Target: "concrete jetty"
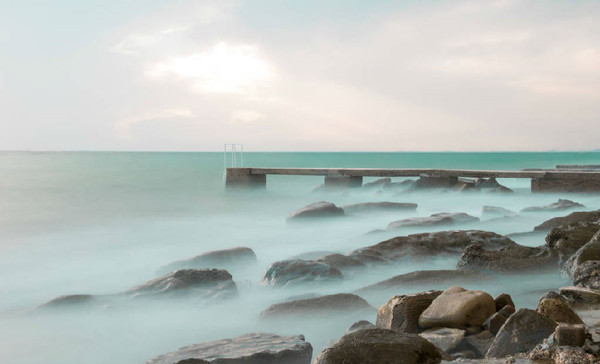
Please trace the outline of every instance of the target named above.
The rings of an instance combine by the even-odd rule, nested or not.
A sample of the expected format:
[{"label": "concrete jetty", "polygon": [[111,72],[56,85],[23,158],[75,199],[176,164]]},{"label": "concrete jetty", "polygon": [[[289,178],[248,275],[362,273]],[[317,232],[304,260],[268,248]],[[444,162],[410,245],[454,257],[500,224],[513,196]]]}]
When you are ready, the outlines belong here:
[{"label": "concrete jetty", "polygon": [[287,175],[324,176],[324,183],[326,187],[361,187],[363,177],[417,177],[429,179],[434,187],[449,187],[458,182],[458,178],[526,178],[531,179],[531,192],[600,192],[600,167],[595,165],[591,166],[567,166],[561,165],[554,169],[527,169],[515,171],[495,170],[438,169],[397,169],[375,168],[226,168],[226,188],[242,187],[265,188],[267,180],[267,175]]}]

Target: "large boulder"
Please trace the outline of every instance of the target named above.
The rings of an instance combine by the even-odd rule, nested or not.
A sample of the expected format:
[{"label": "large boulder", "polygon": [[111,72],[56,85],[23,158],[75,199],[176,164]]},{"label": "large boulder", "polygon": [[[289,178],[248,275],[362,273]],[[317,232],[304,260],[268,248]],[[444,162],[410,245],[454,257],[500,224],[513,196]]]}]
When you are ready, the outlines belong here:
[{"label": "large boulder", "polygon": [[365,202],[342,206],[343,210],[347,213],[358,213],[362,212],[383,211],[399,211],[416,210],[418,204],[412,203],[384,202]]},{"label": "large boulder", "polygon": [[583,322],[579,316],[572,310],[564,300],[557,298],[541,298],[537,308],[537,312],[543,316],[552,320],[557,323],[576,324],[583,324]]},{"label": "large boulder", "polygon": [[591,211],[575,212],[568,215],[560,217],[557,217],[547,220],[534,228],[534,231],[548,231],[551,229],[568,223],[580,221],[597,222],[600,220],[600,210]]},{"label": "large boulder", "polygon": [[546,237],[546,244],[552,249],[558,253],[559,261],[561,268],[568,260],[579,249],[590,241],[595,234],[600,230],[600,222],[576,221],[559,226],[551,229]]},{"label": "large boulder", "polygon": [[336,217],[344,215],[344,210],[332,203],[324,201],[320,201],[308,205],[295,211],[288,215],[287,219],[290,221],[311,218]]},{"label": "large boulder", "polygon": [[314,261],[300,260],[285,260],[272,263],[266,272],[262,280],[265,285],[278,287],[291,286],[298,284],[317,282],[325,282],[338,281],[342,279],[342,273],[336,268],[324,263]]},{"label": "large boulder", "polygon": [[535,346],[553,333],[557,324],[553,321],[532,310],[523,308],[515,312],[506,322],[499,331],[486,354],[486,358],[502,358],[520,353],[526,353],[533,349]]},{"label": "large boulder", "polygon": [[268,319],[289,316],[298,316],[313,317],[317,315],[329,315],[337,313],[344,313],[371,310],[375,309],[359,296],[352,294],[335,294],[312,298],[295,300],[271,305],[265,310],[260,315],[262,319]]},{"label": "large boulder", "polygon": [[392,297],[389,301],[378,309],[377,315],[376,326],[381,328],[410,333],[417,333],[420,331],[419,324],[419,318],[422,312],[430,306],[434,299],[438,297],[443,292],[433,290],[407,295],[400,295]]},{"label": "large boulder", "polygon": [[356,292],[365,292],[391,289],[395,289],[403,287],[419,285],[440,286],[450,286],[467,282],[476,282],[490,280],[494,278],[481,272],[465,270],[424,270],[422,271],[417,271],[395,276],[386,280],[361,288]]},{"label": "large boulder", "polygon": [[231,269],[236,268],[242,265],[256,263],[257,259],[253,250],[246,247],[237,247],[237,248],[218,250],[205,253],[192,257],[167,264],[159,269],[159,273],[164,274],[175,270],[186,269],[215,268]]},{"label": "large boulder", "polygon": [[484,247],[491,250],[496,250],[516,243],[509,238],[495,233],[477,230],[456,230],[454,231],[448,231],[414,234],[396,237],[365,248],[358,249],[348,254],[366,264],[375,263],[383,263],[394,262],[407,257],[417,257],[430,259],[433,257],[448,255],[456,256],[461,254],[466,247],[472,244]]},{"label": "large boulder", "polygon": [[586,207],[579,203],[569,200],[565,199],[559,199],[559,200],[551,204],[543,206],[538,206],[523,208],[520,212],[528,212],[551,211],[555,211],[571,209],[576,208],[581,208]]},{"label": "large boulder", "polygon": [[573,273],[573,284],[577,286],[584,287],[592,289],[600,290],[600,259],[595,261],[587,261],[583,263],[578,265]]},{"label": "large boulder", "polygon": [[237,295],[237,288],[235,283],[233,282],[231,274],[225,270],[213,269],[184,269],[172,272],[160,277],[129,289],[123,293],[133,298],[144,297],[150,297],[193,296],[194,298],[211,299],[220,299],[233,297]]},{"label": "large boulder", "polygon": [[438,213],[427,217],[416,217],[403,219],[391,222],[387,228],[388,230],[404,227],[433,226],[442,225],[451,225],[463,223],[469,223],[478,222],[479,218],[463,213]]},{"label": "large boulder", "polygon": [[315,359],[314,364],[381,364],[388,363],[417,364],[431,364],[440,363],[441,355],[437,348],[431,343],[415,334],[410,334],[386,329],[375,328],[371,329],[361,330],[343,336],[337,343],[326,349]]},{"label": "large boulder", "polygon": [[451,287],[438,296],[424,312],[419,316],[419,326],[423,328],[446,327],[451,328],[464,329],[474,327],[481,327],[484,322],[488,317],[496,312],[494,298],[488,294],[482,291],[472,290],[468,291],[460,287]]},{"label": "large boulder", "polygon": [[563,268],[563,270],[572,276],[579,266],[588,261],[593,261],[600,260],[600,230],[592,238],[592,239],[580,248],[568,259]]},{"label": "large boulder", "polygon": [[557,268],[557,257],[547,246],[535,247],[527,247],[515,244],[496,251],[487,250],[480,246],[474,245],[468,246],[464,251],[457,264],[457,269],[477,270],[498,272],[505,273],[510,273],[527,271],[552,269]]},{"label": "large boulder", "polygon": [[306,342],[302,335],[294,336],[281,336],[264,333],[253,333],[234,338],[196,344],[180,348],[176,351],[161,355],[146,362],[145,364],[173,364],[180,363],[199,364],[205,362],[213,364],[310,364],[313,350],[311,344]]}]

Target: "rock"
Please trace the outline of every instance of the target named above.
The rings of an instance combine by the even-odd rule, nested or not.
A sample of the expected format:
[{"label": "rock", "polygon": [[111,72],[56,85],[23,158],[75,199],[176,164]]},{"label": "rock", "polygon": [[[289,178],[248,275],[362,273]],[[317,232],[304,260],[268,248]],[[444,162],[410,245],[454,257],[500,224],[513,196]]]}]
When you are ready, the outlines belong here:
[{"label": "rock", "polygon": [[560,266],[563,267],[567,260],[583,246],[589,242],[600,229],[600,223],[585,221],[577,221],[556,227],[551,229],[546,237],[546,244],[558,253]]},{"label": "rock", "polygon": [[558,347],[554,357],[554,364],[589,364],[598,362],[598,358],[591,354],[585,352],[582,348],[566,347]]},{"label": "rock", "polygon": [[123,293],[136,298],[140,297],[179,296],[193,296],[194,298],[211,299],[216,299],[229,298],[237,296],[237,288],[230,275],[226,270],[212,269],[185,269],[172,272],[160,277],[137,286],[131,288]]},{"label": "rock", "polygon": [[415,189],[445,188],[450,188],[458,183],[458,177],[446,177],[432,176],[425,174],[421,174],[419,179],[414,182],[411,187]]},{"label": "rock", "polygon": [[410,179],[407,179],[402,181],[389,183],[390,184],[385,184],[383,187],[383,191],[394,191],[403,190],[408,188],[412,186],[415,181]]},{"label": "rock", "polygon": [[414,210],[417,208],[417,204],[413,203],[407,203],[385,202],[366,202],[364,203],[358,203],[350,205],[346,205],[341,208],[347,213],[371,212],[374,211],[399,211]]},{"label": "rock", "polygon": [[514,217],[519,215],[517,213],[507,209],[501,207],[489,206],[483,206],[482,211],[482,216],[499,217],[497,216],[510,217]]},{"label": "rock", "polygon": [[499,186],[495,188],[488,189],[487,192],[494,193],[513,193],[515,192],[511,189],[505,186]]},{"label": "rock", "polygon": [[362,188],[365,189],[369,189],[382,187],[391,183],[392,182],[391,178],[387,177],[389,178],[383,178],[377,179],[374,181],[366,183],[363,184]]},{"label": "rock", "polygon": [[573,274],[573,284],[577,286],[593,289],[600,290],[600,259],[595,261],[587,261],[582,264],[578,265]]},{"label": "rock", "polygon": [[236,248],[213,251],[205,253],[186,259],[173,262],[160,268],[158,273],[163,274],[176,270],[185,269],[218,268],[229,269],[238,267],[241,265],[256,263],[257,259],[253,250],[246,247],[238,247]]},{"label": "rock", "polygon": [[462,341],[465,336],[465,330],[446,328],[433,328],[435,329],[426,330],[419,334],[420,336],[436,346],[436,347],[445,352],[449,352],[456,348]]},{"label": "rock", "polygon": [[334,204],[329,202],[319,201],[308,205],[300,209],[293,212],[287,217],[288,221],[293,220],[311,218],[336,217],[344,215],[344,210],[338,207]]},{"label": "rock", "polygon": [[324,263],[312,261],[300,260],[285,260],[272,263],[262,280],[266,285],[280,287],[318,281],[338,281],[342,279],[342,273],[336,268]]},{"label": "rock", "polygon": [[568,304],[568,302],[565,297],[561,296],[561,295],[554,291],[548,291],[541,296],[539,300],[540,302],[544,299],[557,299],[566,304]]},{"label": "rock", "polygon": [[399,220],[392,222],[388,225],[387,229],[394,229],[402,227],[427,226],[448,225],[463,223],[479,222],[479,219],[465,213],[437,213],[439,214],[434,214],[428,217],[416,217]]},{"label": "rock", "polygon": [[343,313],[363,311],[373,309],[365,300],[358,296],[353,294],[333,294],[314,298],[295,300],[271,305],[260,314],[261,319],[268,319],[286,316],[293,316],[310,315],[306,317],[311,317],[317,315],[330,315],[333,313]]},{"label": "rock", "polygon": [[585,343],[587,336],[585,325],[581,324],[566,324],[562,323],[556,327],[554,336],[558,346],[565,346],[582,347]]},{"label": "rock", "polygon": [[486,358],[502,358],[511,355],[528,352],[554,332],[554,328],[558,325],[553,321],[544,317],[535,311],[523,308],[515,312],[506,322],[499,331],[486,354]]},{"label": "rock", "polygon": [[505,293],[502,293],[494,299],[495,301],[496,307],[496,311],[500,311],[503,307],[508,305],[513,307],[513,309],[516,307],[510,295]]},{"label": "rock", "polygon": [[545,298],[540,300],[537,308],[537,312],[543,316],[552,320],[558,323],[575,324],[583,324],[583,322],[575,312],[563,301],[559,299],[553,298]]},{"label": "rock", "polygon": [[473,245],[466,248],[460,258],[457,264],[457,269],[492,271],[500,273],[510,273],[537,270],[542,270],[555,269],[557,266],[557,258],[555,254],[545,246],[537,247],[527,247],[516,244],[505,247],[496,251],[489,251],[480,246]]},{"label": "rock", "polygon": [[376,329],[361,330],[343,336],[337,343],[323,351],[315,360],[313,364],[381,364],[388,363],[417,364],[431,364],[440,363],[441,355],[434,345],[415,334],[410,334],[386,329],[374,328]]},{"label": "rock", "polygon": [[264,333],[251,333],[236,338],[220,340],[192,345],[181,348],[173,352],[161,355],[146,362],[146,364],[164,364],[187,363],[191,364],[202,363],[202,360],[214,364],[310,364],[312,356],[312,346],[306,342],[302,335],[294,336],[281,336]]},{"label": "rock", "polygon": [[568,215],[562,217],[558,217],[547,220],[534,228],[534,231],[548,231],[553,228],[558,227],[565,224],[573,222],[581,222],[585,221],[590,222],[598,222],[600,219],[600,210],[591,211],[575,212]]},{"label": "rock", "polygon": [[483,358],[485,355],[494,339],[494,334],[487,330],[485,330],[480,333],[475,335],[467,336],[464,338],[463,342],[460,347],[472,348],[477,358]]},{"label": "rock", "polygon": [[359,260],[353,257],[340,254],[330,254],[317,259],[317,262],[319,262],[327,264],[342,271],[350,270],[358,268],[364,268],[366,265]]},{"label": "rock", "polygon": [[539,206],[529,207],[522,209],[521,212],[529,212],[550,211],[554,211],[565,210],[580,207],[586,207],[579,203],[570,200],[564,199],[559,199],[558,201],[548,205],[543,206]]},{"label": "rock", "polygon": [[600,259],[600,231],[599,231],[584,245],[575,252],[567,261],[563,266],[563,270],[569,274],[573,275],[578,266],[588,261],[595,261]]},{"label": "rock", "polygon": [[504,324],[508,319],[515,311],[514,307],[510,305],[505,305],[502,309],[488,317],[484,323],[483,327],[494,335],[496,335]]},{"label": "rock", "polygon": [[422,312],[429,307],[433,300],[443,292],[434,290],[424,292],[406,295],[400,295],[392,297],[389,301],[378,309],[377,315],[376,326],[381,328],[410,333],[419,333],[419,328],[418,321]]},{"label": "rock", "polygon": [[473,244],[492,250],[517,243],[506,237],[492,232],[474,230],[457,230],[453,231],[446,231],[416,234],[396,237],[379,243],[375,245],[355,250],[348,255],[351,256],[366,264],[375,263],[383,263],[394,262],[406,257],[421,257],[430,259],[433,257],[448,255],[460,255],[468,245]]},{"label": "rock", "polygon": [[497,188],[502,186],[501,184],[497,182],[496,178],[488,178],[490,179],[479,178],[476,183],[477,187],[478,187],[482,189],[491,188]]},{"label": "rock", "polygon": [[376,326],[370,322],[366,320],[361,320],[352,324],[346,331],[346,333],[350,333],[361,330],[375,328]]},{"label": "rock", "polygon": [[561,295],[566,297],[571,300],[576,302],[591,303],[600,303],[600,290],[596,290],[582,287],[576,287],[572,286],[570,287],[562,287],[559,291]]},{"label": "rock", "polygon": [[388,289],[419,285],[451,286],[457,284],[468,282],[484,281],[494,279],[490,276],[479,272],[464,270],[424,270],[422,271],[417,271],[396,276],[380,282],[361,288],[356,292],[365,292]]},{"label": "rock", "polygon": [[470,327],[480,327],[489,316],[496,312],[494,299],[488,294],[482,291],[473,290],[469,291],[459,287],[451,287],[438,296],[424,312],[419,316],[419,326],[422,328],[445,327],[462,329]]},{"label": "rock", "polygon": [[88,307],[91,305],[97,304],[99,302],[95,296],[87,294],[76,294],[74,295],[65,295],[57,297],[37,307],[36,309],[53,309],[66,308],[70,309],[75,308]]}]

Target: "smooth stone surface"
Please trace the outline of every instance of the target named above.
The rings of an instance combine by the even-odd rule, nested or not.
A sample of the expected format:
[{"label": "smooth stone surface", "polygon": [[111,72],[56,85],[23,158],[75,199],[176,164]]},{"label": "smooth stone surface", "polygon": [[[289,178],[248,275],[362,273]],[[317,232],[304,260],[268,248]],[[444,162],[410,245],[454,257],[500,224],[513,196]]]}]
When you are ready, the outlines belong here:
[{"label": "smooth stone surface", "polygon": [[345,211],[334,204],[329,202],[324,201],[320,201],[308,205],[297,210],[291,213],[287,216],[288,221],[301,219],[312,218],[334,217],[343,216]]},{"label": "smooth stone surface", "polygon": [[462,341],[465,336],[465,332],[464,330],[448,328],[435,328],[424,331],[419,334],[420,336],[433,344],[438,348],[445,352],[449,352],[457,347]]},{"label": "smooth stone surface", "polygon": [[415,334],[411,334],[385,329],[376,328],[357,331],[344,336],[335,344],[331,347],[326,349],[315,359],[314,364],[383,364],[387,363],[410,364],[435,364],[441,362],[441,355],[434,345]]},{"label": "smooth stone surface", "polygon": [[500,311],[503,307],[508,305],[513,307],[513,310],[515,306],[516,307],[510,295],[506,293],[503,293],[499,295],[494,299],[496,306],[496,311]]},{"label": "smooth stone surface", "polygon": [[381,328],[410,333],[418,333],[420,330],[418,322],[422,312],[430,306],[434,299],[440,295],[443,291],[437,291],[434,290],[406,295],[398,295],[393,297],[385,304],[378,309],[377,315],[376,326]]},{"label": "smooth stone surface", "polygon": [[474,290],[468,291],[460,287],[451,287],[438,296],[424,312],[419,316],[419,326],[422,328],[445,327],[462,329],[470,327],[480,327],[488,317],[496,312],[494,299],[486,292]]},{"label": "smooth stone surface", "polygon": [[342,275],[341,271],[327,264],[319,262],[303,260],[283,260],[285,261],[273,262],[263,277],[262,282],[268,286],[282,287],[305,283],[334,281],[338,281],[342,279]]},{"label": "smooth stone surface", "polygon": [[502,309],[488,317],[484,323],[483,327],[494,335],[496,335],[504,324],[508,319],[515,311],[514,307],[510,305],[505,305]]},{"label": "smooth stone surface", "polygon": [[327,264],[342,271],[351,270],[365,267],[365,264],[359,260],[353,257],[345,255],[339,254],[329,254],[318,259],[315,261]]},{"label": "smooth stone surface", "polygon": [[375,310],[362,298],[353,294],[334,294],[312,298],[296,300],[274,304],[265,309],[259,316],[263,319],[268,319],[286,316],[303,315],[308,315],[305,317],[310,317],[318,315],[353,312],[369,310]]},{"label": "smooth stone surface", "polygon": [[497,217],[501,216],[508,217],[514,217],[519,215],[516,212],[509,210],[505,208],[493,206],[483,206],[482,211],[482,216],[491,217]]},{"label": "smooth stone surface", "polygon": [[264,333],[251,333],[236,338],[220,340],[192,345],[181,348],[173,352],[161,355],[146,362],[146,364],[174,364],[186,360],[187,363],[197,363],[190,359],[204,360],[212,364],[309,364],[312,356],[312,346],[306,342],[303,336],[281,336]]},{"label": "smooth stone surface", "polygon": [[558,346],[567,346],[580,347],[584,345],[586,340],[587,334],[586,330],[585,325],[581,324],[560,324],[555,331],[554,337]]},{"label": "smooth stone surface", "polygon": [[566,297],[574,301],[586,303],[600,303],[600,290],[596,290],[582,287],[568,286],[570,287],[562,287],[559,291],[561,295]]},{"label": "smooth stone surface", "polygon": [[185,269],[216,268],[222,268],[226,269],[231,268],[236,268],[243,265],[256,263],[257,259],[253,250],[246,247],[236,247],[238,248],[227,249],[208,252],[186,259],[181,260],[170,263],[160,268],[157,270],[163,274],[176,270]]},{"label": "smooth stone surface", "polygon": [[547,220],[534,228],[534,231],[548,231],[551,229],[568,223],[581,221],[596,222],[600,221],[600,210],[596,210],[594,211],[574,212],[568,215],[560,217],[557,217]]},{"label": "smooth stone surface", "polygon": [[536,310],[539,313],[543,316],[552,320],[558,323],[575,324],[583,324],[583,322],[575,312],[563,301],[559,299],[553,298],[545,298],[541,299]]},{"label": "smooth stone surface", "polygon": [[551,204],[543,206],[538,206],[523,208],[520,212],[528,212],[551,211],[555,211],[571,209],[576,208],[581,208],[586,207],[579,203],[569,200],[565,199],[559,199],[559,200]]},{"label": "smooth stone surface", "polygon": [[573,284],[577,286],[593,289],[600,290],[600,259],[595,261],[587,261],[582,264],[578,265],[573,274]]},{"label": "smooth stone surface", "polygon": [[515,312],[506,322],[499,331],[486,354],[486,358],[501,358],[519,353],[525,353],[529,351],[553,333],[557,324],[553,321],[544,317],[535,311],[523,308]]},{"label": "smooth stone surface", "polygon": [[457,269],[463,269],[481,271],[491,271],[501,273],[509,273],[529,271],[558,269],[558,261],[556,256],[547,246],[533,247],[528,247],[515,244],[496,251],[488,251],[482,247],[473,245],[466,248],[460,258],[457,264]]},{"label": "smooth stone surface", "polygon": [[476,354],[477,358],[483,358],[491,345],[493,341],[495,336],[489,330],[485,330],[480,333],[475,335],[466,336],[463,341],[464,346],[467,347],[472,348]]},{"label": "smooth stone surface", "polygon": [[422,271],[417,271],[396,276],[380,282],[361,288],[356,292],[365,292],[398,288],[417,285],[426,285],[441,286],[439,285],[451,286],[457,284],[463,284],[466,282],[475,282],[491,280],[494,279],[490,276],[480,272],[465,270],[426,270]]},{"label": "smooth stone surface", "polygon": [[389,230],[404,227],[426,226],[449,225],[464,223],[468,223],[479,222],[479,218],[463,213],[437,213],[439,214],[434,214],[428,217],[416,217],[398,220],[390,223],[387,228]]},{"label": "smooth stone surface", "polygon": [[399,211],[416,210],[418,204],[411,203],[385,202],[365,202],[342,206],[343,210],[348,213],[370,212],[375,211]]}]

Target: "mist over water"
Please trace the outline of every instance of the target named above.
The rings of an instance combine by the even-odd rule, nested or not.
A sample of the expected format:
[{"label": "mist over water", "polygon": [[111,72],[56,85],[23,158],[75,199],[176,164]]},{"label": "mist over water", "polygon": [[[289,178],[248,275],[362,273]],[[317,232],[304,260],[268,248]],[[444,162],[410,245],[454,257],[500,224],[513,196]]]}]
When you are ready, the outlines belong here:
[{"label": "mist over water", "polygon": [[[361,318],[374,322],[375,312],[320,318],[310,318],[265,322],[259,320],[259,313],[270,305],[295,296],[350,292],[397,275],[423,269],[454,269],[457,258],[442,257],[403,261],[396,265],[358,271],[337,284],[312,284],[279,289],[260,285],[260,280],[271,262],[311,252],[348,252],[395,236],[427,231],[477,228],[504,234],[528,231],[548,218],[565,215],[571,211],[523,213],[512,219],[486,220],[480,213],[483,205],[499,206],[518,212],[524,207],[546,205],[564,197],[586,205],[585,210],[600,209],[600,196],[581,194],[530,194],[529,180],[504,179],[498,181],[516,192],[511,194],[440,192],[432,191],[408,192],[368,190],[353,190],[325,193],[310,192],[322,182],[322,177],[290,176],[268,176],[267,191],[224,191],[222,153],[24,153],[0,152],[0,358],[2,363],[135,364],[186,345],[259,331],[282,334],[304,334],[317,354],[332,341],[336,341],[353,322]],[[35,307],[55,297],[67,294],[113,294],[157,277],[156,270],[168,263],[212,250],[238,247],[252,247],[258,258],[258,265],[229,270],[239,289],[239,298],[209,305],[192,299],[134,301],[106,308],[73,310],[31,314]],[[600,153],[245,153],[245,165],[260,167],[458,168],[515,170],[523,168],[551,168],[558,164],[600,164]],[[541,293],[570,283],[556,272],[499,277],[491,282],[464,283],[465,288],[481,288],[493,294],[510,293],[518,306],[534,307]],[[389,201],[418,203],[417,211],[364,213],[300,224],[286,224],[286,216],[297,208],[322,199],[341,206],[359,202]],[[464,212],[481,218],[481,222],[448,227],[408,228],[383,233],[369,233],[402,218],[429,215],[440,212]],[[377,292],[361,295],[376,309],[392,295],[445,287],[413,286],[388,292]],[[545,234],[514,238],[518,243],[531,246],[543,245]]]}]

